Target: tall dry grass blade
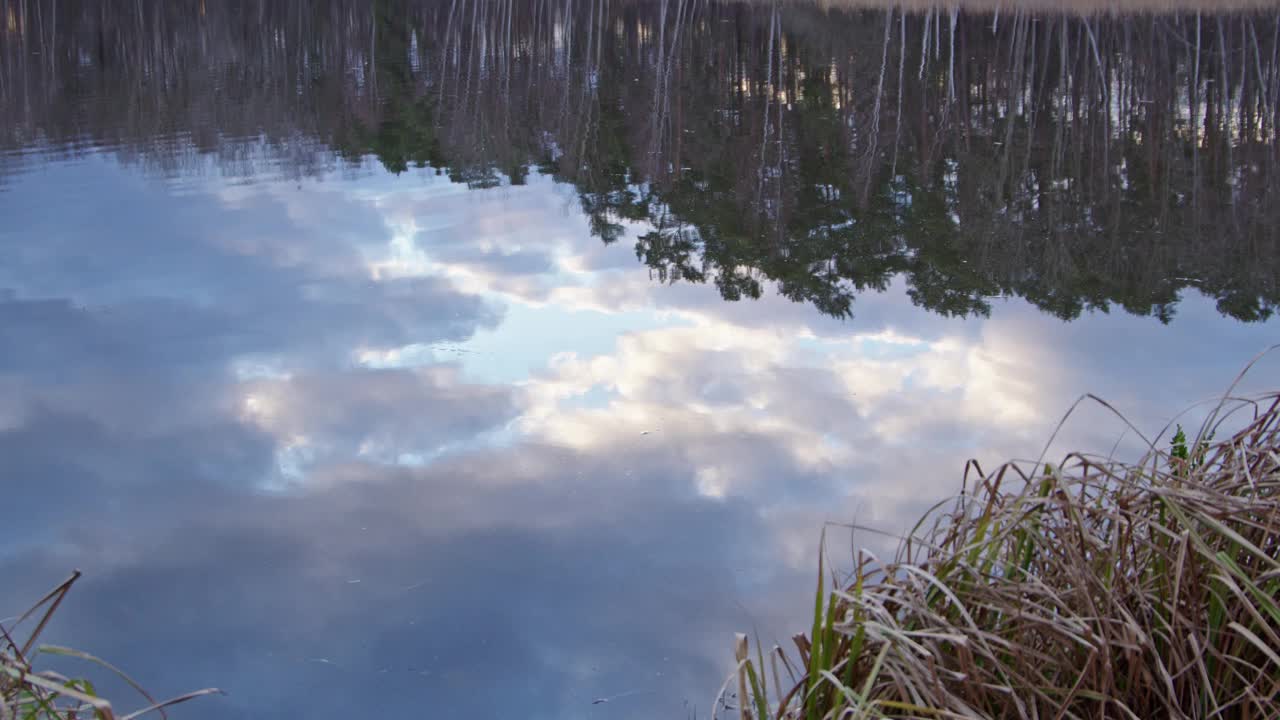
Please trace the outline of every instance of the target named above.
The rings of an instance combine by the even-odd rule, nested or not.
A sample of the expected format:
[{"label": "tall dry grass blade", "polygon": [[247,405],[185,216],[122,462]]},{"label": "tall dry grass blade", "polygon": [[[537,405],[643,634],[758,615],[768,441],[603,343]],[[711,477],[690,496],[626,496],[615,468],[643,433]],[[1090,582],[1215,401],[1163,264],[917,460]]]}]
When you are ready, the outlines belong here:
[{"label": "tall dry grass blade", "polygon": [[123,680],[143,697],[149,705],[160,709],[161,716],[167,718],[159,702],[148,693],[140,684],[119,668],[97,657],[85,652],[65,647],[53,645],[41,645],[38,650],[42,653],[71,657],[84,660],[100,666],[106,669]]},{"label": "tall dry grass blade", "polygon": [[121,717],[120,720],[134,720],[147,714],[152,712],[159,711],[163,712],[163,708],[169,707],[183,703],[199,697],[216,694],[225,694],[217,688],[206,688],[183,694],[154,704],[148,707]]},{"label": "tall dry grass blade", "polygon": [[15,628],[47,603],[51,603],[50,607],[45,611],[36,627],[32,632],[21,650],[21,656],[28,656],[32,648],[50,619],[56,611],[74,583],[82,576],[80,570],[75,570],[69,578],[52,590],[19,617],[14,624]]}]

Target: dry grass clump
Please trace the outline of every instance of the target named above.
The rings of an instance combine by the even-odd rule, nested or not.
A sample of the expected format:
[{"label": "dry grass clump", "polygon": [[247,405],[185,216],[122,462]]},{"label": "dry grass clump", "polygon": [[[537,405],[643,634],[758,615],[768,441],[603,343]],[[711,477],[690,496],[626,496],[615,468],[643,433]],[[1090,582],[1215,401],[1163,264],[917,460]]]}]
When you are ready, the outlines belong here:
[{"label": "dry grass clump", "polygon": [[1278,718],[1280,709],[1280,393],[1237,405],[1233,421],[1246,426],[1228,437],[1212,439],[1227,414],[1221,405],[1191,442],[1180,431],[1168,449],[1154,449],[1137,465],[1074,453],[1058,466],[1008,464],[987,475],[971,462],[965,476],[977,481],[955,501],[928,513],[889,564],[861,554],[851,580],[826,595],[820,575],[812,632],[796,636],[800,664],[796,671],[780,648],[748,660],[744,639],[739,644],[741,716],[784,718]]},{"label": "dry grass clump", "polygon": [[[208,688],[162,701],[155,700],[137,683],[111,664],[81,651],[53,645],[37,645],[38,640],[80,574],[78,570],[9,625],[0,621],[0,720],[132,720],[154,712],[165,717],[165,708],[200,696],[221,692],[216,689]],[[104,668],[128,683],[145,699],[146,707],[124,715],[116,715],[110,702],[99,697],[92,683],[86,679],[71,679],[51,670],[36,671],[33,664],[41,655],[74,657]],[[29,621],[33,624],[21,643],[16,637],[19,629]]]}]

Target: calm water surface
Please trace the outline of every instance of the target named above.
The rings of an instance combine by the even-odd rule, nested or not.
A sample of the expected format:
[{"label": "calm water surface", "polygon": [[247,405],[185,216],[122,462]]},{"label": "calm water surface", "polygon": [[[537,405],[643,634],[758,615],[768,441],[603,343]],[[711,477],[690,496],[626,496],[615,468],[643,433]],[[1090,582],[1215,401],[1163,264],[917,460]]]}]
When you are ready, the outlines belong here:
[{"label": "calm water surface", "polygon": [[[1280,338],[1273,316],[1280,300],[1280,13],[1090,17],[1020,12],[893,12],[706,0],[459,0],[314,3],[0,0],[0,616],[19,609],[78,566],[87,574],[49,638],[112,658],[160,695],[213,684],[231,692],[174,712],[188,718],[403,717],[707,718],[738,629],[782,639],[802,629],[822,521],[856,522],[893,531],[957,487],[965,458],[1035,457],[1071,401],[1094,391],[1153,433],[1175,412],[1222,389],[1252,355]],[[1089,407],[1062,431],[1060,446],[1133,449],[1118,420]],[[1253,375],[1254,387],[1275,384],[1274,362]]]}]

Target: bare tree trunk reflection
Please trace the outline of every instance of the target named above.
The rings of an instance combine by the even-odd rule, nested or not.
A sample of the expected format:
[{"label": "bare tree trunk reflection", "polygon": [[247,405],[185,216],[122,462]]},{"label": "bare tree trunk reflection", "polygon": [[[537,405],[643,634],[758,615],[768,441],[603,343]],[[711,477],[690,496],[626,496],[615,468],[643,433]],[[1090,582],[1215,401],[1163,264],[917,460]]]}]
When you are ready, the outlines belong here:
[{"label": "bare tree trunk reflection", "polygon": [[1063,317],[1114,304],[1168,320],[1183,287],[1194,286],[1218,300],[1221,311],[1247,320],[1268,317],[1280,298],[1277,122],[1280,118],[1280,12],[1268,11],[1110,16],[1032,12],[1013,4],[989,15],[952,7],[918,12],[689,0],[404,0],[323,0],[303,6],[257,2],[239,12],[211,2],[148,0],[0,0],[0,180],[23,169],[21,150],[35,143],[52,156],[100,148],[163,176],[206,172],[211,159],[226,173],[312,175],[340,167],[362,173],[374,162],[393,172],[433,169],[476,188],[523,181],[533,171],[573,186],[595,233],[612,243],[643,227],[635,252],[662,277],[715,282],[727,298],[754,296],[769,278],[788,296],[834,314],[849,315],[856,291],[881,288],[901,276],[919,304],[950,314],[985,313],[990,296],[1017,295]]}]

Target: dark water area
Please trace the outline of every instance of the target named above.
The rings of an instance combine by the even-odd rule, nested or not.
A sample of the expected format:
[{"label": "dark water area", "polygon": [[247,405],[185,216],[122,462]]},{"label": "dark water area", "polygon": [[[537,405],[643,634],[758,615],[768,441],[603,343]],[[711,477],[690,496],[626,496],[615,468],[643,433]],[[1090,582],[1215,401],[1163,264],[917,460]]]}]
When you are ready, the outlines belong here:
[{"label": "dark water area", "polygon": [[[902,532],[921,510],[958,490],[964,460],[1039,456],[1066,409],[1083,393],[1102,395],[1149,437],[1176,413],[1223,390],[1249,358],[1276,341],[1280,288],[1280,11],[1060,14],[1037,11],[894,10],[709,0],[460,0],[308,3],[0,0],[0,509],[0,618],[19,611],[78,566],[86,573],[48,638],[112,659],[161,696],[213,684],[230,693],[174,709],[177,718],[394,717],[704,718],[731,667],[734,630],[781,642],[805,627],[824,520]],[[1142,442],[1117,416],[1086,404],[1049,449],[1134,452]],[[1241,389],[1275,387],[1275,362],[1264,361]],[[849,536],[831,529],[833,561],[848,558]],[[851,542],[889,552],[885,539],[856,533]]]}]

